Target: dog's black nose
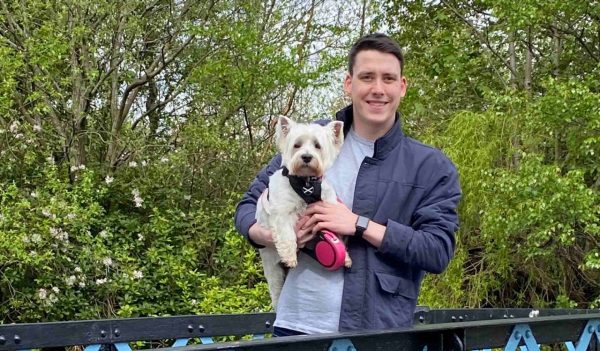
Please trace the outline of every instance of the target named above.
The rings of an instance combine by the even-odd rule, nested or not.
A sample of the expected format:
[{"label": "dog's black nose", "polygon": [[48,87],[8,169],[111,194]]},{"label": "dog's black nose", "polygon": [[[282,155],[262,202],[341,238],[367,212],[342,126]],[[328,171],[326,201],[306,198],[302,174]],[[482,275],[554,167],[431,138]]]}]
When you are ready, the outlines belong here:
[{"label": "dog's black nose", "polygon": [[301,157],[305,164],[306,163],[310,163],[313,157],[313,156],[306,154],[304,155],[301,156]]}]

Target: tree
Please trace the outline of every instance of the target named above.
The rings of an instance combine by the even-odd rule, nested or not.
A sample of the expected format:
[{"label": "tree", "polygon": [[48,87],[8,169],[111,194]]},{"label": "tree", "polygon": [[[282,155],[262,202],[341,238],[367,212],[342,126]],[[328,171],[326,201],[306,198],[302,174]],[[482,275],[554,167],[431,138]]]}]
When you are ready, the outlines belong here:
[{"label": "tree", "polygon": [[299,102],[306,98],[308,89],[322,84],[322,77],[341,61],[330,49],[350,31],[345,22],[324,20],[320,13],[337,10],[324,2],[230,0],[204,2],[156,0],[117,2],[66,1],[53,2],[35,1],[2,1],[0,7],[0,163],[0,313],[4,322],[77,319],[122,316],[263,310],[268,308],[268,295],[255,253],[232,228],[233,207],[257,170],[274,153],[269,145],[274,117],[283,113],[308,118]]},{"label": "tree", "polygon": [[464,193],[461,209],[461,228],[457,256],[446,275],[438,279],[430,279],[422,299],[435,305],[508,307],[551,306],[598,306],[598,273],[599,176],[597,162],[592,161],[599,151],[600,115],[598,54],[600,49],[597,33],[600,24],[597,4],[588,2],[534,1],[517,2],[457,1],[446,0],[439,2],[418,2],[393,1],[377,19],[393,30],[397,38],[407,45],[407,71],[412,87],[404,104],[406,122],[413,133],[441,147],[458,164]]}]

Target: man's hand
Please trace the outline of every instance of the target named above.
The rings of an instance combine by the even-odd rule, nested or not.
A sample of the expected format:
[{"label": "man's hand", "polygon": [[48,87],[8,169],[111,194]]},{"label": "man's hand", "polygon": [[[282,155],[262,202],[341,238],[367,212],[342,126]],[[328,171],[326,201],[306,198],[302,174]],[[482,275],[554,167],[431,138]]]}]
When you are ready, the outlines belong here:
[{"label": "man's hand", "polygon": [[305,215],[300,217],[296,223],[294,227],[295,232],[297,237],[297,242],[298,248],[303,248],[306,244],[308,242],[314,238],[317,232],[313,232],[313,228],[314,224],[312,225],[308,224],[310,217]]},{"label": "man's hand", "polygon": [[[294,228],[297,238],[297,242],[298,248],[303,248],[305,244],[314,238],[317,233],[312,230],[314,225],[308,225],[309,216],[303,216],[295,224]],[[257,223],[256,223],[249,228],[249,235],[250,239],[257,244],[267,247],[274,247],[272,231],[264,227]]]},{"label": "man's hand", "polygon": [[305,223],[305,227],[312,227],[312,232],[316,233],[321,230],[325,229],[333,232],[339,235],[354,235],[356,228],[355,226],[358,216],[342,203],[338,202],[334,204],[322,201],[319,201],[308,206],[304,216],[308,216],[311,218]]},{"label": "man's hand", "polygon": [[249,229],[248,235],[253,242],[260,245],[267,247],[274,247],[273,237],[271,230],[265,228],[258,223],[254,223]]}]

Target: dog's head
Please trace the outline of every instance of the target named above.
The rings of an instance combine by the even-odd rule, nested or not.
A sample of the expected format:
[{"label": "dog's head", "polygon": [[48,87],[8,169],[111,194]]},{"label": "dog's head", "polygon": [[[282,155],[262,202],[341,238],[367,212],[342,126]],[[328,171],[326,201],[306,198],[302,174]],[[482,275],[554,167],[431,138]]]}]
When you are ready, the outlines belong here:
[{"label": "dog's head", "polygon": [[343,132],[343,122],[339,121],[333,121],[324,126],[316,124],[309,124],[297,123],[284,116],[280,116],[276,128],[276,134],[277,146],[282,155],[282,165],[287,167],[291,175],[302,176],[314,176],[321,177],[324,173],[333,163],[340,150],[344,139]]}]

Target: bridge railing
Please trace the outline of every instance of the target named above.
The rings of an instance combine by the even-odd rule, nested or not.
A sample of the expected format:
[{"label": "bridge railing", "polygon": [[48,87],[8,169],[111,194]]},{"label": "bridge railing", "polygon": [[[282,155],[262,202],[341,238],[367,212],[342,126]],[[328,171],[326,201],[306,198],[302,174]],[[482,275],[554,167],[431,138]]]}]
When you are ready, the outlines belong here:
[{"label": "bridge railing", "polygon": [[[110,350],[131,351],[133,345],[135,349],[158,348],[164,351],[229,350],[327,350],[331,351],[378,350],[489,350],[493,348],[501,348],[505,350],[539,350],[541,345],[562,345],[562,349],[570,351],[600,350],[600,310],[544,309],[431,309],[419,307],[414,315],[414,328],[326,334],[277,338],[264,338],[271,332],[275,315],[271,313],[158,317],[41,323],[8,324],[0,325],[0,351],[42,349],[47,350],[78,345],[86,351]],[[230,336],[238,336],[237,340],[232,342]]]}]

